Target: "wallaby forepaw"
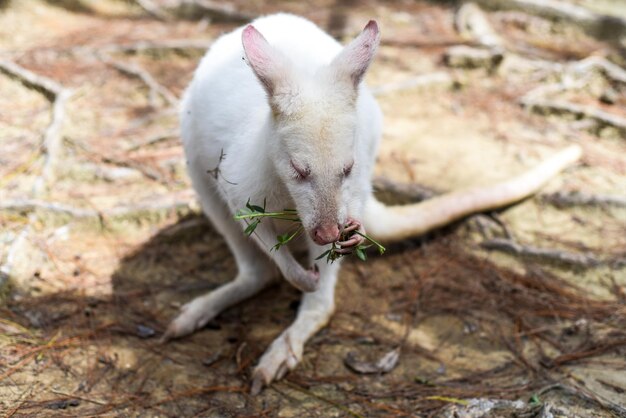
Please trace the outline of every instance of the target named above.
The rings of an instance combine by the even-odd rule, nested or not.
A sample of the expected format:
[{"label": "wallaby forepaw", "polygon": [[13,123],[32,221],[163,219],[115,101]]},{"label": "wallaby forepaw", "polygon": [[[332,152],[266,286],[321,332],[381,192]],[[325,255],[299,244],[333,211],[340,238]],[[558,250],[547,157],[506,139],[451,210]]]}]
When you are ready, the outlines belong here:
[{"label": "wallaby forepaw", "polygon": [[[336,243],[341,247],[335,251],[340,254],[349,254],[353,252],[355,248],[364,243],[365,239],[362,235],[365,235],[365,230],[361,222],[356,220],[352,218],[348,218],[347,222],[343,229],[341,233],[341,240]],[[360,234],[355,233],[357,230]]]},{"label": "wallaby forepaw", "polygon": [[282,379],[288,371],[293,370],[301,360],[303,351],[303,345],[295,343],[289,338],[289,334],[285,333],[275,340],[260,360],[252,375],[252,381],[250,391],[252,395],[257,395],[264,387],[269,385],[274,381]]}]

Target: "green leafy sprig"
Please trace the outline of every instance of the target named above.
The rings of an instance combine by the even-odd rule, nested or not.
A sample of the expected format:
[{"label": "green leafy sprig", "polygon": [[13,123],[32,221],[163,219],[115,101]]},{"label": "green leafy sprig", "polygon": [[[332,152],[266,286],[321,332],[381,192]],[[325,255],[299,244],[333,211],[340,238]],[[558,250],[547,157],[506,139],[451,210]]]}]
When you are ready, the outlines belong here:
[{"label": "green leafy sprig", "polygon": [[[249,199],[244,208],[236,212],[234,219],[246,222],[247,226],[243,232],[248,236],[252,235],[263,218],[269,218],[286,221],[293,222],[296,227],[289,231],[276,237],[277,243],[270,249],[274,252],[290,242],[298,236],[304,231],[301,221],[298,216],[296,210],[292,209],[284,209],[281,211],[274,211],[268,212],[266,209],[266,202],[265,198],[262,206],[251,204]],[[353,251],[361,261],[366,261],[367,257],[365,250],[371,246],[375,246],[381,255],[386,251],[385,247],[372,238],[358,231],[354,230],[341,235],[340,241],[346,241],[354,234],[358,234],[372,244],[360,244]],[[325,258],[327,262],[331,263],[345,255],[339,252],[340,248],[336,243],[332,243],[330,248],[315,259],[317,260]]]}]

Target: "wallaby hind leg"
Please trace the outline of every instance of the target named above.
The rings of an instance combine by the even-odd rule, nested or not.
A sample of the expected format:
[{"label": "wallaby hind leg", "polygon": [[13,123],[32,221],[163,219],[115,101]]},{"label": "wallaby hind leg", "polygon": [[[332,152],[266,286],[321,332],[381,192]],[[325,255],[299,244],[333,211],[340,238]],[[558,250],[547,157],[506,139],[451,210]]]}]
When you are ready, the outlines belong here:
[{"label": "wallaby hind leg", "polygon": [[203,210],[215,227],[224,237],[236,260],[238,268],[238,274],[234,280],[206,294],[196,298],[182,307],[180,314],[171,322],[162,339],[164,341],[189,334],[202,327],[222,311],[235,304],[256,294],[269,284],[277,275],[277,271],[274,265],[260,249],[250,240],[243,233],[240,226],[236,224],[226,204],[218,193],[214,190],[215,182],[211,180],[203,180],[194,185],[200,198]]}]

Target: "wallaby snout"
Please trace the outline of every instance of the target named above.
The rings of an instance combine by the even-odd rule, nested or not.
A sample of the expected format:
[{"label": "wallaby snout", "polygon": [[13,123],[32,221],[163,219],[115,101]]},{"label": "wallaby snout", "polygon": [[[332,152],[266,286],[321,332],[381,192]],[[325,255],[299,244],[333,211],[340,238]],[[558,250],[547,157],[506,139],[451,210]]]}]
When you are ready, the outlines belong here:
[{"label": "wallaby snout", "polygon": [[321,245],[331,244],[329,243],[335,242],[339,239],[340,231],[340,225],[335,223],[328,224],[320,224],[312,230],[312,238],[316,244]]}]

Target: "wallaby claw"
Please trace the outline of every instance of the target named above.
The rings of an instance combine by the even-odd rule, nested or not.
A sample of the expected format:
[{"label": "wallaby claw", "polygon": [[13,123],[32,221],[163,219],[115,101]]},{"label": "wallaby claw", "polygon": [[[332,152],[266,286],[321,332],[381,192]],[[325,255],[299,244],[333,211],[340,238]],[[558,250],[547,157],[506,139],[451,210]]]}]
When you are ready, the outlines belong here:
[{"label": "wallaby claw", "polygon": [[294,345],[292,340],[288,334],[283,334],[274,341],[260,360],[252,375],[252,380],[250,392],[253,396],[259,394],[264,387],[268,386],[274,381],[282,379],[289,371],[294,369],[301,360],[303,347],[301,343]]},{"label": "wallaby claw", "polygon": [[265,385],[266,383],[265,378],[261,372],[255,372],[253,375],[252,382],[250,390],[251,395],[255,396],[259,394]]}]

